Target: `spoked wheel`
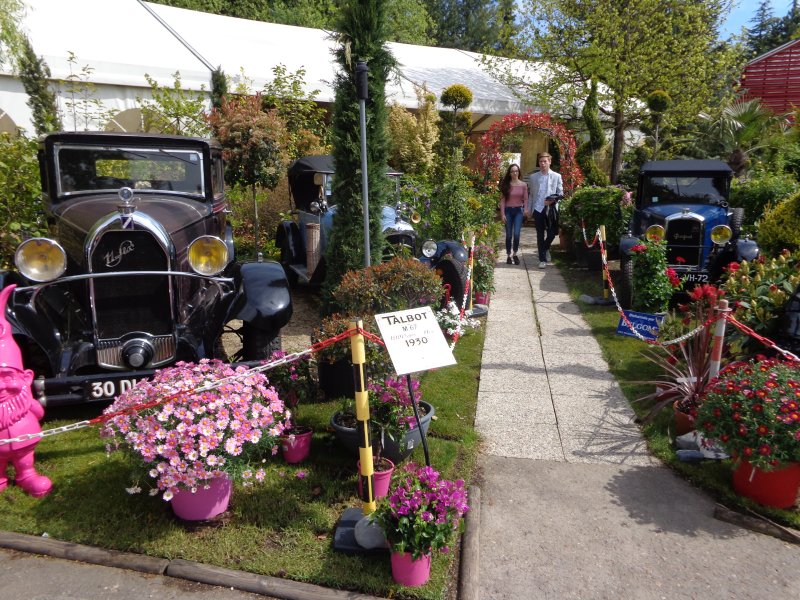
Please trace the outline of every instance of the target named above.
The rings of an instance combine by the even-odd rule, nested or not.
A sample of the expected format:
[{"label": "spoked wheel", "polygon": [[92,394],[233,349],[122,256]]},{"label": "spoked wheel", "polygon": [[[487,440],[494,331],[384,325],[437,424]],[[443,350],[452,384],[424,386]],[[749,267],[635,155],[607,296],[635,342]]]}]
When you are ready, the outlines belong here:
[{"label": "spoked wheel", "polygon": [[617,298],[622,308],[626,310],[632,308],[633,298],[633,262],[629,256],[623,255],[620,258],[620,280],[616,289]]},{"label": "spoked wheel", "polygon": [[734,239],[738,238],[740,235],[742,226],[744,221],[745,213],[744,208],[733,208],[731,217],[729,223]]},{"label": "spoked wheel", "polygon": [[[463,305],[465,294],[465,288],[467,277],[467,269],[463,264],[453,258],[448,256],[443,259],[436,265],[435,269],[442,279],[442,284],[450,284],[450,296],[459,308]],[[444,295],[443,300],[442,304],[444,304]]]}]

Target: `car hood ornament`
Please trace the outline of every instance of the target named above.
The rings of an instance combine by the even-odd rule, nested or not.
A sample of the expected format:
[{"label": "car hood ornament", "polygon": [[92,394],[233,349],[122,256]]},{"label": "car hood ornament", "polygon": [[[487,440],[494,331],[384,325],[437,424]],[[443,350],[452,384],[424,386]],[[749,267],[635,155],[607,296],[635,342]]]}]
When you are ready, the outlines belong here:
[{"label": "car hood ornament", "polygon": [[132,216],[136,209],[134,202],[134,193],[132,189],[128,187],[122,187],[118,193],[121,203],[116,206],[120,214],[121,225],[122,229],[133,229],[133,220]]}]

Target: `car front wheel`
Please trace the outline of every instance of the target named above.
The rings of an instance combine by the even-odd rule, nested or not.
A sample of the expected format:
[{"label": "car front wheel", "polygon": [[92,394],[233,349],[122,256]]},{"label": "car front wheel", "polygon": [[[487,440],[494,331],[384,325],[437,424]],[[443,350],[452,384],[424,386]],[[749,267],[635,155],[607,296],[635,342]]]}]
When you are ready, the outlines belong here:
[{"label": "car front wheel", "polygon": [[617,298],[622,308],[626,310],[632,308],[633,298],[633,263],[630,257],[623,254],[620,258],[620,276],[618,285],[616,289]]},{"label": "car front wheel", "polygon": [[262,330],[255,327],[245,322],[242,328],[242,359],[246,361],[259,360],[263,360],[269,358],[273,352],[281,349],[280,333]]}]

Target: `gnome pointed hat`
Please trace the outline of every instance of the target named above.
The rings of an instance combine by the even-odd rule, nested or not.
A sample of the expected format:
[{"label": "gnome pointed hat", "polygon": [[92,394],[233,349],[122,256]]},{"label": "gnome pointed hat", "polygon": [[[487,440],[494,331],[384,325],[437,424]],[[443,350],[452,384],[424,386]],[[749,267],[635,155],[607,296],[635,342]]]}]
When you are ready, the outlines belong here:
[{"label": "gnome pointed hat", "polygon": [[12,335],[12,329],[10,324],[6,318],[6,306],[9,299],[16,286],[12,284],[4,288],[0,292],[0,366],[13,368],[21,371],[24,370],[21,353],[19,348]]}]

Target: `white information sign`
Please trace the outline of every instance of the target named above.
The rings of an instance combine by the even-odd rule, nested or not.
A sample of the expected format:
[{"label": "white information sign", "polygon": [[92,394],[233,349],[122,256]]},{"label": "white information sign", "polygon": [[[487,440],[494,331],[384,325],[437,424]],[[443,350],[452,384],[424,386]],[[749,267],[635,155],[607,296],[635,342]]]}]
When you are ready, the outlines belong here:
[{"label": "white information sign", "polygon": [[374,315],[397,374],[402,375],[455,364],[455,359],[444,336],[431,308],[425,307]]}]

